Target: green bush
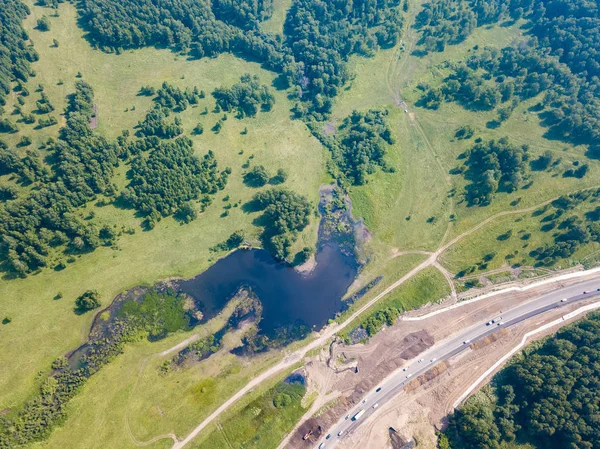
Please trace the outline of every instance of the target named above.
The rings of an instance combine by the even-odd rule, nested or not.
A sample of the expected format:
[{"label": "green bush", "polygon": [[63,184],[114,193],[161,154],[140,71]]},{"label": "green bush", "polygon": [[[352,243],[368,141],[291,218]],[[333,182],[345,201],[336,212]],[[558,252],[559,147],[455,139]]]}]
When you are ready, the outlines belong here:
[{"label": "green bush", "polygon": [[101,306],[100,297],[98,291],[94,290],[88,290],[78,297],[75,302],[77,308],[81,311],[88,311],[97,308]]},{"label": "green bush", "polygon": [[273,403],[276,408],[281,408],[285,407],[289,405],[293,402],[291,396],[285,393],[279,393],[273,398]]}]

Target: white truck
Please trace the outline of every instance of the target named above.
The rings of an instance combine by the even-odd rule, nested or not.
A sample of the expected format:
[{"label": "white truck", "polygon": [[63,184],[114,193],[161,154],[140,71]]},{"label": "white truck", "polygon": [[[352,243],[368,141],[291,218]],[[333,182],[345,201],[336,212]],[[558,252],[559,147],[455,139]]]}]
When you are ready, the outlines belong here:
[{"label": "white truck", "polygon": [[361,409],[360,411],[355,414],[352,418],[353,421],[357,421],[365,412],[365,409]]}]

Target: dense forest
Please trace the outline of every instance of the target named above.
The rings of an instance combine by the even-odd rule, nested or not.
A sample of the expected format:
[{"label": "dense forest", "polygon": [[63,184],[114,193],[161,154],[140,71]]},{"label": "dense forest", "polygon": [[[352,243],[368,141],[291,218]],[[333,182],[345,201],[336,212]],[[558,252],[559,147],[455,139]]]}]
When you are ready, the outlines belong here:
[{"label": "dense forest", "polygon": [[259,221],[263,228],[262,239],[265,246],[278,260],[285,260],[290,254],[290,248],[296,238],[298,232],[302,231],[309,223],[310,216],[314,211],[313,207],[306,198],[286,189],[280,188],[274,188],[257,193],[254,197],[253,202],[255,209],[263,211]]},{"label": "dense forest", "polygon": [[527,179],[528,163],[528,149],[526,145],[518,146],[511,144],[507,138],[502,138],[497,141],[479,142],[467,151],[465,164],[458,170],[464,172],[466,178],[472,182],[465,188],[467,202],[471,205],[485,205],[489,204],[494,194],[499,190],[510,193],[522,187]]},{"label": "dense forest", "polygon": [[216,100],[218,106],[225,111],[237,111],[237,118],[251,117],[255,116],[259,110],[270,111],[275,103],[275,100],[267,85],[261,84],[258,77],[247,74],[241,76],[240,81],[229,88],[222,87],[215,90],[212,95]]},{"label": "dense forest", "polygon": [[[6,97],[12,89],[14,82],[26,82],[33,73],[30,63],[38,60],[38,55],[29,40],[29,36],[22,26],[22,21],[30,12],[28,7],[19,0],[4,0],[0,9],[0,119],[5,112]],[[0,125],[0,132],[3,132],[4,125]]]},{"label": "dense forest", "polygon": [[243,29],[248,29],[257,28],[258,23],[271,17],[273,10],[273,4],[272,0],[213,0],[212,5],[213,11],[217,19],[234,25]]},{"label": "dense forest", "polygon": [[507,443],[532,443],[535,447],[553,449],[591,449],[600,447],[600,426],[598,420],[600,397],[600,315],[596,313],[577,323],[561,330],[553,337],[527,350],[494,378],[491,388],[486,389],[470,399],[450,417],[448,429],[441,437],[439,447],[458,449],[491,449],[500,448]]},{"label": "dense forest", "polygon": [[196,156],[192,148],[192,142],[187,136],[173,141],[158,141],[149,155],[142,154],[133,160],[131,167],[131,179],[128,187],[122,192],[121,197],[123,201],[148,216],[146,223],[148,227],[153,228],[157,221],[166,216],[178,214],[186,221],[195,217],[194,209],[189,202],[199,199],[203,195],[203,208],[212,202],[208,194],[214,194],[225,186],[230,169],[219,173],[214,155],[210,150],[201,160]]},{"label": "dense forest", "polygon": [[0,250],[5,262],[4,270],[23,275],[47,265],[47,260],[52,248],[60,248],[71,254],[92,250],[103,243],[99,230],[91,223],[86,222],[72,212],[99,194],[112,195],[116,192],[111,180],[114,168],[118,163],[118,149],[91,129],[89,123],[92,116],[93,94],[92,87],[83,81],[76,81],[74,93],[70,95],[66,112],[66,126],[62,128],[58,141],[48,140],[47,149],[52,152],[54,163],[51,171],[44,167],[33,151],[20,161],[10,149],[3,149],[1,158],[9,162],[5,171],[18,175],[22,180],[37,183],[39,187],[26,196],[8,201],[0,207]]},{"label": "dense forest", "polygon": [[[216,54],[227,49],[229,45],[227,38],[231,33],[224,23],[216,21],[209,2],[202,0],[175,0],[167,2],[156,2],[149,0],[100,1],[94,0],[83,0],[79,5],[82,23],[89,33],[90,40],[100,47],[117,48],[139,48],[145,46],[174,47],[182,51],[188,51],[193,39],[207,51],[207,55]],[[213,38],[212,46],[206,45]]]}]

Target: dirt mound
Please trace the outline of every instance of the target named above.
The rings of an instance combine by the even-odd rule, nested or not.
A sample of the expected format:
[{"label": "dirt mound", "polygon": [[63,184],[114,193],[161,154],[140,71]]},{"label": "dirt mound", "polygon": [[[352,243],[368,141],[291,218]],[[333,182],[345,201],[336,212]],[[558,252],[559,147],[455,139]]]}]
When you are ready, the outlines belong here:
[{"label": "dirt mound", "polygon": [[405,391],[408,392],[413,391],[419,387],[429,382],[448,370],[450,364],[446,361],[443,361],[432,368],[412,381],[405,387]]},{"label": "dirt mound", "polygon": [[501,330],[490,335],[485,337],[482,339],[476,342],[471,345],[471,349],[475,350],[483,348],[493,343],[503,336],[509,332],[505,329],[501,329]]},{"label": "dirt mound", "polygon": [[404,338],[401,346],[406,348],[400,355],[401,358],[405,360],[409,360],[415,357],[424,351],[432,346],[435,342],[434,338],[426,330],[422,330],[409,334]]},{"label": "dirt mound", "polygon": [[411,449],[415,447],[415,442],[408,440],[402,436],[391,426],[388,430],[392,449]]},{"label": "dirt mound", "polygon": [[320,439],[323,434],[322,420],[316,418],[311,418],[304,423],[300,426],[297,433],[302,436],[302,441],[307,445],[316,443]]}]

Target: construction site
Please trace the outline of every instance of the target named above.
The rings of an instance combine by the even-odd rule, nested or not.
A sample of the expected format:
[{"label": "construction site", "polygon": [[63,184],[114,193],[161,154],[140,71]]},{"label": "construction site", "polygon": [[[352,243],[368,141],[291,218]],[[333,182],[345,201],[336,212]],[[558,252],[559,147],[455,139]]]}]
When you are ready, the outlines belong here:
[{"label": "construction site", "polygon": [[[507,310],[534,299],[559,288],[577,284],[583,280],[593,278],[593,274],[532,286],[526,290],[487,295],[483,293],[476,299],[457,298],[409,312],[399,319],[395,325],[385,328],[365,343],[348,345],[337,338],[307,360],[303,370],[307,379],[308,391],[307,397],[316,398],[311,407],[295,428],[278,448],[306,449],[315,447],[339,420],[348,419],[348,411],[360,402],[366,393],[377,388],[384,379],[416,361],[425,351],[451,338],[461,331],[479,323],[483,323]],[[509,356],[523,345],[553,334],[563,325],[574,321],[567,315],[588,305],[597,303],[599,299],[591,297],[581,302],[550,310],[510,327],[502,328],[469,346],[467,350],[447,360],[441,361],[427,371],[408,382],[394,399],[384,404],[349,435],[345,435],[339,446],[346,448],[382,448],[405,449],[412,447],[428,449],[437,447],[436,431],[443,429],[447,417],[469,393],[475,392],[489,381]]]}]

